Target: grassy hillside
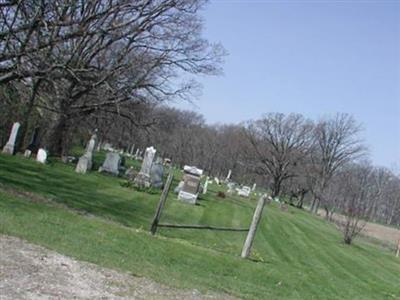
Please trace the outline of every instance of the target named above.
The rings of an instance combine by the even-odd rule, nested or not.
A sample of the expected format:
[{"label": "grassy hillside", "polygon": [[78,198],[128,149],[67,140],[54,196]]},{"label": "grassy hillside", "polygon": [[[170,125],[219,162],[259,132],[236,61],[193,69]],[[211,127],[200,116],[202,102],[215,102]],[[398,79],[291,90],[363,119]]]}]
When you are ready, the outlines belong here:
[{"label": "grassy hillside", "polygon": [[[267,206],[256,239],[251,260],[244,260],[239,257],[245,233],[161,229],[156,237],[149,235],[148,229],[159,198],[159,192],[141,192],[122,186],[125,180],[93,172],[85,175],[75,174],[73,166],[54,161],[46,166],[24,158],[0,155],[0,233],[17,236],[81,260],[89,261],[104,266],[127,271],[139,276],[145,276],[172,286],[194,288],[204,291],[210,289],[249,299],[400,299],[400,260],[384,249],[360,240],[352,246],[342,245],[340,233],[330,224],[303,211],[291,208],[285,213],[273,205]],[[177,201],[175,195],[171,192],[162,217],[162,222],[201,224],[224,226],[248,227],[257,199],[246,200],[235,197],[223,199],[215,197],[220,187],[211,184],[208,194],[202,198],[199,206],[192,206]],[[102,160],[100,155],[95,162]],[[137,167],[137,163],[129,162]]]}]

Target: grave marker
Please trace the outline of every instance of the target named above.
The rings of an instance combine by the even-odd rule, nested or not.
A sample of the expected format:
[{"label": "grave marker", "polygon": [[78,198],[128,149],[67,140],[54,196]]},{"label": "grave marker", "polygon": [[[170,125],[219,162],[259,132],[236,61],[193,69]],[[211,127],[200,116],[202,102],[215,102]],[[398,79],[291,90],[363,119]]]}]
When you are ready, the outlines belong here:
[{"label": "grave marker", "polygon": [[147,147],[146,150],[143,160],[140,172],[139,173],[135,179],[134,182],[138,185],[142,187],[150,187],[151,185],[151,179],[150,174],[154,159],[156,151],[157,150],[152,147]]},{"label": "grave marker", "polygon": [[85,154],[79,158],[79,160],[75,170],[76,172],[85,174],[88,170],[91,170],[92,166],[92,158],[95,147],[96,146],[97,136],[96,134],[93,134],[86,148]]},{"label": "grave marker", "polygon": [[2,151],[2,153],[7,154],[13,155],[15,151],[15,145],[18,132],[20,127],[20,123],[19,122],[15,122],[17,123],[14,123],[10,134],[8,142],[7,142]]},{"label": "grave marker", "polygon": [[203,172],[204,171],[195,167],[188,166],[184,166],[184,172],[183,179],[184,183],[182,188],[178,195],[178,199],[191,204],[196,204],[199,191],[200,183],[200,176],[201,176]]}]

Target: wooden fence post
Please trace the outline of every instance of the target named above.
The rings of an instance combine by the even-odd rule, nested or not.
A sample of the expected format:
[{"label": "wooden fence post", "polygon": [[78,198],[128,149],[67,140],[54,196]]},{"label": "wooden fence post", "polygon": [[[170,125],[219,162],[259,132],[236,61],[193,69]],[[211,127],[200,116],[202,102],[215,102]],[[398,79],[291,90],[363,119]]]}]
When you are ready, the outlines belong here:
[{"label": "wooden fence post", "polygon": [[252,222],[245,241],[242,251],[241,256],[242,258],[246,258],[249,256],[256,232],[262,216],[263,208],[264,208],[267,197],[266,195],[262,195],[259,200],[253,216]]},{"label": "wooden fence post", "polygon": [[167,198],[169,191],[173,178],[173,170],[171,166],[167,180],[161,195],[158,207],[157,208],[155,215],[152,222],[150,230],[153,236],[156,233],[157,229],[157,225],[158,225],[162,210]]},{"label": "wooden fence post", "polygon": [[399,238],[397,245],[396,257],[399,257],[400,253],[400,240]]}]

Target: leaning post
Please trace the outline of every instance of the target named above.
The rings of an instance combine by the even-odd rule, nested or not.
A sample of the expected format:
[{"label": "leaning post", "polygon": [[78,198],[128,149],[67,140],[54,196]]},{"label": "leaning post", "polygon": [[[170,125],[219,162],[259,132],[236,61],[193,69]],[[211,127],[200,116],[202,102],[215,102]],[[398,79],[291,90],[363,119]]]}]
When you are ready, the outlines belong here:
[{"label": "leaning post", "polygon": [[396,257],[399,257],[400,253],[400,239],[399,239],[397,244]]},{"label": "leaning post", "polygon": [[162,210],[167,198],[169,191],[173,178],[173,169],[174,168],[170,167],[169,174],[165,185],[160,198],[159,204],[158,206],[151,225],[150,231],[153,236],[156,233],[158,224],[160,219]]},{"label": "leaning post", "polygon": [[261,196],[259,200],[253,216],[252,222],[249,230],[242,250],[241,257],[243,258],[247,258],[250,254],[251,248],[254,240],[258,225],[259,225],[262,216],[263,208],[264,208],[267,197],[265,194]]}]

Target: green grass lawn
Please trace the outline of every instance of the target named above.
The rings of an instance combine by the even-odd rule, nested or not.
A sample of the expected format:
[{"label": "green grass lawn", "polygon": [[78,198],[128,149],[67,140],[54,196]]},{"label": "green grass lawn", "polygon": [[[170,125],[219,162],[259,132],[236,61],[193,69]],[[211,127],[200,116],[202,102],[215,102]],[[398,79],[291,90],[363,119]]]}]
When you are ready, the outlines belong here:
[{"label": "green grass lawn", "polygon": [[[177,287],[219,291],[243,298],[254,299],[400,299],[400,260],[386,249],[363,240],[356,240],[354,245],[349,246],[342,244],[340,233],[330,224],[305,212],[290,207],[288,212],[281,211],[273,204],[267,206],[256,238],[251,260],[244,260],[239,257],[245,233],[201,230],[183,230],[160,229],[155,237],[148,233],[149,226],[159,199],[160,192],[147,193],[123,186],[126,180],[93,172],[85,175],[75,173],[73,165],[65,165],[54,159],[47,166],[19,157],[0,155],[0,233],[16,236],[76,258],[104,266],[129,272],[138,276],[145,276],[165,284]],[[255,197],[249,200],[236,197],[222,199],[216,197],[217,191],[225,188],[210,184],[208,194],[201,197],[200,205],[193,206],[179,202],[174,194],[170,193],[161,221],[171,223],[202,224],[229,227],[248,227],[256,204]],[[97,165],[104,156],[104,152],[96,156]],[[141,165],[131,161],[127,163],[137,168]],[[175,186],[180,173],[176,171]]]}]

